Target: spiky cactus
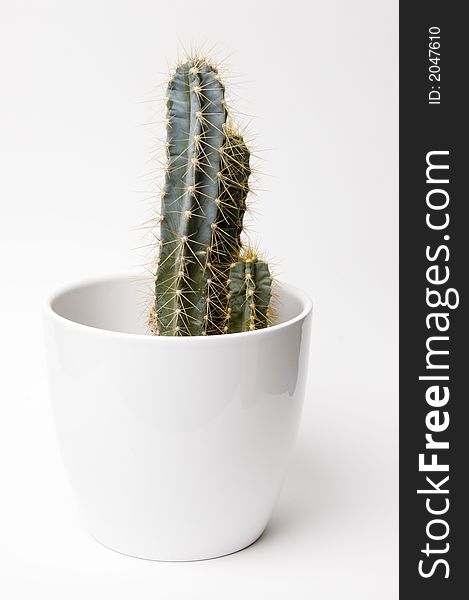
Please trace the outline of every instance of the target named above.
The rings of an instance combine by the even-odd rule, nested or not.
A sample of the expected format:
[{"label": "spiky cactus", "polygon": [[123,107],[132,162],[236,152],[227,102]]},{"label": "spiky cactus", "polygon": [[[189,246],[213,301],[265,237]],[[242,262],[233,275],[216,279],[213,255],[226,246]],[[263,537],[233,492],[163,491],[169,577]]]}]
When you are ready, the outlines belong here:
[{"label": "spiky cactus", "polygon": [[268,315],[271,296],[271,289],[272,277],[267,263],[258,259],[254,252],[250,251],[237,262],[233,264],[229,272],[228,289],[229,306],[227,312],[227,333],[235,333],[264,328],[268,326]]},{"label": "spiky cactus", "polygon": [[[155,286],[155,301],[150,320],[152,332],[157,335],[209,335],[229,332],[241,324],[231,325],[229,315],[233,312],[234,290],[228,289],[232,264],[238,262],[242,248],[241,236],[247,196],[249,192],[250,154],[241,134],[230,125],[225,99],[225,88],[216,68],[203,58],[191,58],[176,68],[167,88],[167,135],[166,144],[167,162],[161,203],[159,252]],[[266,319],[261,318],[249,321],[255,328],[266,326]],[[262,289],[266,286],[263,278]]]}]

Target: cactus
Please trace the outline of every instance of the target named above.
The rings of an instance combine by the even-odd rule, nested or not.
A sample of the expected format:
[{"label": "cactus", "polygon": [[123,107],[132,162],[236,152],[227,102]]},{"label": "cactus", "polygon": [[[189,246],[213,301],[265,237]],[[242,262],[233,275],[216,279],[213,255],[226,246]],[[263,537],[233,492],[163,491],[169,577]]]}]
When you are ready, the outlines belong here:
[{"label": "cactus", "polygon": [[256,254],[252,251],[248,251],[244,257],[232,265],[229,274],[228,286],[229,305],[227,313],[226,333],[235,333],[259,329],[267,327],[269,319],[269,306],[271,298],[271,291],[272,277],[267,263],[259,260]]},{"label": "cactus", "polygon": [[228,306],[228,283],[229,271],[233,263],[237,261],[242,247],[241,236],[243,228],[243,219],[246,208],[246,198],[249,191],[248,179],[251,172],[249,164],[250,154],[241,135],[235,132],[231,127],[227,127],[227,135],[225,143],[221,149],[221,168],[219,176],[219,195],[217,200],[219,208],[219,212],[211,244],[210,266],[211,274],[211,284],[217,298],[213,303],[206,305],[212,311],[208,314],[206,334],[225,333],[226,317]]},{"label": "cactus", "polygon": [[[233,298],[229,282],[232,265],[238,262],[242,249],[241,237],[247,196],[249,192],[250,154],[241,134],[231,125],[225,101],[225,88],[217,69],[204,59],[192,57],[176,68],[167,88],[167,124],[165,181],[161,197],[159,250],[155,286],[155,300],[150,319],[150,328],[155,335],[208,335],[225,333],[231,330],[229,315]],[[263,318],[255,318],[255,326],[265,326]]]}]

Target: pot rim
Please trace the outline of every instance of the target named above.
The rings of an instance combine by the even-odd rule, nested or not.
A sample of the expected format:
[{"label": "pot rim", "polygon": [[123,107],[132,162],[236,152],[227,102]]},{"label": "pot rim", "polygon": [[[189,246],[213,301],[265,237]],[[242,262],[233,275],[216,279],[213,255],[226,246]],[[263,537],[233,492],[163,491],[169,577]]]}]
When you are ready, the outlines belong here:
[{"label": "pot rim", "polygon": [[45,316],[63,325],[83,331],[89,330],[95,334],[111,336],[119,336],[125,338],[150,341],[145,343],[192,343],[203,339],[205,343],[211,343],[215,340],[219,341],[223,340],[236,339],[247,336],[251,338],[268,335],[281,329],[289,327],[305,318],[312,312],[313,306],[312,300],[303,290],[282,281],[276,280],[276,285],[291,292],[300,302],[302,306],[301,312],[294,317],[281,323],[253,331],[205,336],[158,336],[115,331],[92,326],[77,322],[58,314],[53,308],[53,303],[61,296],[79,289],[98,284],[107,283],[118,280],[126,280],[143,281],[149,277],[133,272],[126,272],[101,276],[96,276],[63,285],[48,295],[43,303],[43,312]]}]

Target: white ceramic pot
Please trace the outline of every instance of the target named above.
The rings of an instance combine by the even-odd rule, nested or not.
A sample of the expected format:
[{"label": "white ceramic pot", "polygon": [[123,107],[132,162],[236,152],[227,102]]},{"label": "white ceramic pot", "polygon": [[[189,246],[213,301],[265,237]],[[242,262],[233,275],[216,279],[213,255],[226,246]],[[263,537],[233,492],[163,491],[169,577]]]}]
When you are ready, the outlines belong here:
[{"label": "white ceramic pot", "polygon": [[248,333],[203,337],[155,337],[145,334],[144,283],[131,275],[76,285],[53,295],[46,308],[46,337],[50,387],[60,446],[74,488],[92,535],[107,547],[128,555],[157,560],[199,560],[228,554],[250,545],[262,534],[273,511],[298,428],[305,388],[312,302],[300,291],[287,285],[280,285],[278,325]]}]

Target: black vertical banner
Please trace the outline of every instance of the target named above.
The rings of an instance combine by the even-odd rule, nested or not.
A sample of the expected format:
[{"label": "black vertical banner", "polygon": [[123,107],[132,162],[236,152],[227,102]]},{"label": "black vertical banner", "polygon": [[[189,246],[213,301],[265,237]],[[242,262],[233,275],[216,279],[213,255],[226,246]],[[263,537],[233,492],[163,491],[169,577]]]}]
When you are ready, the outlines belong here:
[{"label": "black vertical banner", "polygon": [[451,599],[466,597],[468,571],[468,526],[469,498],[466,491],[469,483],[469,432],[468,405],[469,355],[467,319],[467,282],[469,274],[469,195],[464,183],[469,173],[469,105],[465,93],[469,86],[469,29],[462,11],[468,8],[464,2],[427,1],[422,3],[402,2],[400,8],[400,547],[400,598]]}]

